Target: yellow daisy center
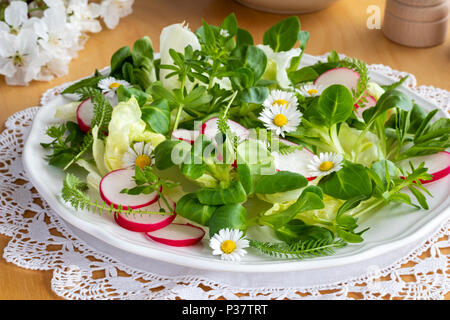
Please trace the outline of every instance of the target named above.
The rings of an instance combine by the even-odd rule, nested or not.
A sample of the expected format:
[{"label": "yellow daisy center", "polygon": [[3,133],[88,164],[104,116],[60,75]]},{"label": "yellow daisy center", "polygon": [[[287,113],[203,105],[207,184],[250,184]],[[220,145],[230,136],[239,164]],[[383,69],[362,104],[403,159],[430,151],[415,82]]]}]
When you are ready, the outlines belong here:
[{"label": "yellow daisy center", "polygon": [[288,107],[289,106],[289,102],[283,99],[279,99],[275,100],[272,104],[272,105],[276,105]]},{"label": "yellow daisy center", "polygon": [[109,87],[111,89],[117,88],[122,84],[116,83],[118,82],[114,82],[110,84]]},{"label": "yellow daisy center", "polygon": [[313,95],[317,94],[319,92],[315,89],[309,89],[307,92],[308,94],[312,96]]},{"label": "yellow daisy center", "polygon": [[281,127],[287,124],[288,121],[285,115],[283,114],[278,114],[274,116],[273,122],[276,126]]},{"label": "yellow daisy center", "polygon": [[226,241],[222,242],[221,247],[222,252],[229,254],[233,252],[236,248],[236,243],[232,240],[224,240]]},{"label": "yellow daisy center", "polygon": [[138,156],[135,161],[135,165],[142,169],[143,170],[152,163],[150,157],[144,154]]},{"label": "yellow daisy center", "polygon": [[330,161],[326,161],[322,162],[319,166],[319,170],[323,171],[327,171],[331,170],[334,166],[334,163]]}]

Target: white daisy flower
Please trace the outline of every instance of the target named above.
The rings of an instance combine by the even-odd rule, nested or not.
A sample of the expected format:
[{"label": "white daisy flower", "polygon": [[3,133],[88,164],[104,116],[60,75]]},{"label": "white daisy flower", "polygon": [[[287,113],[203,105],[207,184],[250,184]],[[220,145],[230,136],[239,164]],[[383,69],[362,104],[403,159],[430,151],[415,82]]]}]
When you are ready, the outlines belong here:
[{"label": "white daisy flower", "polygon": [[307,84],[305,85],[304,85],[298,89],[296,89],[296,91],[305,97],[314,97],[319,96],[323,91],[325,89],[320,86],[317,86],[313,84]]},{"label": "white daisy flower", "polygon": [[222,229],[211,238],[209,245],[213,250],[212,255],[221,255],[221,260],[236,261],[240,261],[241,257],[247,254],[247,251],[243,248],[249,247],[249,241],[243,236],[243,232],[239,230],[226,228],[227,229]]},{"label": "white daisy flower", "polygon": [[153,150],[151,143],[137,142],[125,152],[122,158],[122,168],[128,168],[132,167],[137,166],[143,169],[148,166],[152,165],[153,160],[151,155]]},{"label": "white daisy flower", "polygon": [[113,77],[108,77],[103,79],[98,82],[98,86],[102,91],[105,96],[112,105],[114,107],[118,102],[118,98],[116,94],[117,89],[122,85],[127,88],[129,88],[132,86],[127,81],[123,80],[116,79]]},{"label": "white daisy flower", "polygon": [[278,135],[284,136],[284,132],[290,132],[295,131],[297,127],[301,121],[302,113],[295,108],[288,108],[276,104],[269,107],[264,108],[260,115],[258,119],[262,121],[267,129],[274,131]]},{"label": "white daisy flower", "polygon": [[276,105],[283,106],[287,108],[291,107],[295,108],[298,106],[298,102],[297,98],[293,92],[291,92],[280,90],[272,90],[270,94],[262,104],[266,107],[270,107]]},{"label": "white daisy flower", "polygon": [[312,161],[307,166],[312,176],[324,176],[330,174],[330,173],[339,171],[342,167],[343,156],[335,153],[328,152],[326,153],[322,153],[318,156],[314,155]]},{"label": "white daisy flower", "polygon": [[122,85],[127,88],[131,87],[131,86],[127,81],[123,80],[116,79],[113,77],[108,77],[103,79],[98,82],[98,86],[102,91],[104,94],[108,95],[115,94],[118,87]]}]

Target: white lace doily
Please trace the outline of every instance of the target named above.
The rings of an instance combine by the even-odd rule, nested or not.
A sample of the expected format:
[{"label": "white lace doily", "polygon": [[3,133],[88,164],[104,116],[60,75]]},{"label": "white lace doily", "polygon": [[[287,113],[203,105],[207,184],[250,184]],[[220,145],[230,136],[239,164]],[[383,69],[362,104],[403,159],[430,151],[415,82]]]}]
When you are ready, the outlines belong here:
[{"label": "white lace doily", "polygon": [[[418,299],[443,299],[445,294],[450,291],[449,274],[449,255],[442,250],[449,247],[450,222],[446,223],[433,235],[394,253],[370,260],[348,270],[333,268],[325,270],[277,275],[271,274],[269,278],[263,274],[248,275],[207,272],[168,264],[127,253],[112,247],[68,225],[43,201],[26,176],[22,166],[21,153],[30,125],[38,107],[34,107],[16,113],[7,120],[4,131],[0,136],[0,233],[12,238],[4,250],[3,256],[6,260],[26,269],[54,271],[51,286],[56,294],[67,299],[218,299],[350,299],[355,298],[372,299],[395,298]],[[440,107],[448,112],[450,107],[448,91],[428,86],[416,87],[415,77],[410,75],[405,84],[422,96],[433,101]],[[382,65],[371,65],[369,70],[376,70],[396,80],[407,74]],[[44,104],[63,88],[59,87],[48,91],[43,96],[40,103]]]}]

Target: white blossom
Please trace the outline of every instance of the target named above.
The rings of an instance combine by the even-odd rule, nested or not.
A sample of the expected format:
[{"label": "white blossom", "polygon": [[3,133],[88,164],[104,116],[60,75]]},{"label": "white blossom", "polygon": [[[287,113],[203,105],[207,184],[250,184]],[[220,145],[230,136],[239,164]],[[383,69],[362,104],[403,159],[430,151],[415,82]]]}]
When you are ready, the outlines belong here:
[{"label": "white blossom", "polygon": [[25,85],[35,77],[39,72],[42,63],[41,59],[42,59],[36,42],[37,38],[36,34],[30,29],[21,29],[17,35],[12,35],[4,32],[0,32],[0,73],[5,75],[6,83],[10,85]]},{"label": "white blossom", "polygon": [[130,14],[132,11],[132,6],[135,0],[104,0],[101,4],[100,14],[108,28],[113,29],[118,25],[119,19]]},{"label": "white blossom", "polygon": [[0,75],[4,75],[7,85],[27,85],[31,80],[49,81],[56,76],[60,77],[68,73],[68,67],[71,60],[76,57],[89,37],[87,33],[93,33],[101,31],[100,19],[103,19],[108,28],[114,28],[118,23],[119,19],[131,13],[134,0],[104,0],[98,3],[87,0],[44,0],[45,5],[32,1],[28,4],[23,1],[13,1],[5,8],[3,21],[0,21]]}]

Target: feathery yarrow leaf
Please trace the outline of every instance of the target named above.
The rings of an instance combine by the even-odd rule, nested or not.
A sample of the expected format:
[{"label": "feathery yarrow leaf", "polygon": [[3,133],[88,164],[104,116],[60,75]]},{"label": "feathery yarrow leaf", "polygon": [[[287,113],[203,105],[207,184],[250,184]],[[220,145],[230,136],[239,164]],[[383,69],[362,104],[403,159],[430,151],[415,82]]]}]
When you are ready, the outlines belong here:
[{"label": "feathery yarrow leaf", "polygon": [[292,244],[280,243],[264,242],[256,240],[250,240],[250,246],[257,249],[262,253],[271,256],[279,258],[295,258],[300,260],[306,258],[329,255],[334,254],[334,249],[343,247],[347,244],[344,240],[331,241],[327,239],[321,239],[317,240],[300,241]]}]

